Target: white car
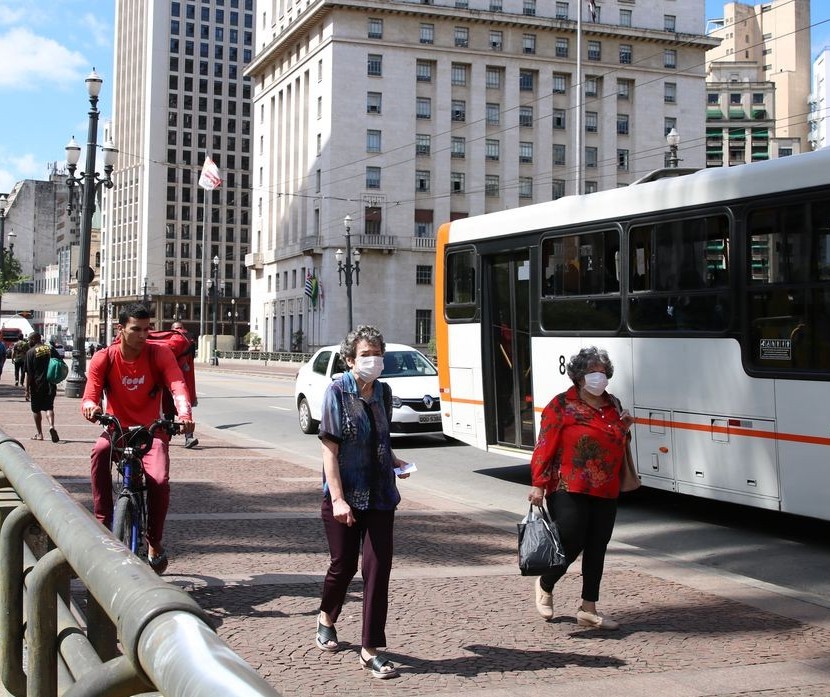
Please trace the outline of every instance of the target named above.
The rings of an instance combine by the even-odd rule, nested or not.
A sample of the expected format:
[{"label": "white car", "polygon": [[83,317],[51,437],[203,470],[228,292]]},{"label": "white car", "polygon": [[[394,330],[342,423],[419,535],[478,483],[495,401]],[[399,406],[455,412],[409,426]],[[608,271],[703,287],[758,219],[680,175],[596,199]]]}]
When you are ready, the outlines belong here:
[{"label": "white car", "polygon": [[[390,428],[391,433],[421,433],[438,432],[442,430],[437,369],[425,356],[414,348],[405,345],[387,343],[384,358],[384,370],[379,379],[389,384],[393,395],[393,413]],[[339,354],[339,344],[320,348],[298,372],[295,385],[295,402],[298,410],[300,429],[307,434],[317,433],[321,418],[324,393],[333,378],[349,369]]]}]

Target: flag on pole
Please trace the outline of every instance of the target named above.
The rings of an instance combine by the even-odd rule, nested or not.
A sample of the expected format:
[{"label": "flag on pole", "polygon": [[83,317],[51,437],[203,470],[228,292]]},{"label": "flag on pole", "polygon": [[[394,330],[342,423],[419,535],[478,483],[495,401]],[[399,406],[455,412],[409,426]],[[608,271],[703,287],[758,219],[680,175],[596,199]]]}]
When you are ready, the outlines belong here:
[{"label": "flag on pole", "polygon": [[597,8],[595,0],[588,0],[588,9],[590,13],[593,22],[597,22]]},{"label": "flag on pole", "polygon": [[199,186],[206,190],[213,190],[220,187],[222,181],[220,175],[218,167],[209,156],[206,156],[200,177],[198,182]]},{"label": "flag on pole", "polygon": [[304,294],[309,297],[312,307],[316,309],[319,290],[319,285],[317,277],[309,272],[306,278],[304,290]]},{"label": "flag on pole", "polygon": [[313,287],[312,276],[310,272],[308,272],[306,277],[304,290],[304,294],[310,298],[312,297]]}]

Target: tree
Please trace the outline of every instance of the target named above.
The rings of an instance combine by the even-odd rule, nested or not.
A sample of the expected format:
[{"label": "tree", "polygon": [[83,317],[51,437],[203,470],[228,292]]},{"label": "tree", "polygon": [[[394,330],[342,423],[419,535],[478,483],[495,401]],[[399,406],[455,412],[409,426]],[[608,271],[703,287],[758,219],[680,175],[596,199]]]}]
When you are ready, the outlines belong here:
[{"label": "tree", "polygon": [[19,260],[10,253],[2,252],[2,279],[0,279],[0,294],[4,294],[14,287],[29,279],[22,275],[22,269]]},{"label": "tree", "polygon": [[261,338],[256,332],[250,331],[244,336],[243,341],[253,350],[259,350],[261,343]]}]

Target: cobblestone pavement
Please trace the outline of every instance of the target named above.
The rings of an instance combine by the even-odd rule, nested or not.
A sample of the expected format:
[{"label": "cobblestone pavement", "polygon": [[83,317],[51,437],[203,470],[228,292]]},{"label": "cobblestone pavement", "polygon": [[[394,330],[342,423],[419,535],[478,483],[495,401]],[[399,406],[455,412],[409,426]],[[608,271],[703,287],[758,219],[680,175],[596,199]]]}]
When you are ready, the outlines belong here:
[{"label": "cobblestone pavement", "polygon": [[[400,667],[401,677],[387,681],[374,680],[358,664],[362,586],[357,576],[337,628],[344,648],[333,655],[317,650],[313,638],[321,582],[327,563],[327,550],[319,515],[319,472],[278,457],[271,450],[234,444],[223,431],[199,427],[200,446],[190,451],[172,444],[172,501],[165,537],[172,560],[165,579],[188,590],[209,615],[219,635],[284,695],[309,696],[346,694],[444,696],[626,695],[808,697],[830,696],[830,611],[773,588],[665,559],[649,558],[635,548],[615,547],[606,563],[601,608],[623,624],[620,632],[606,633],[578,628],[574,618],[581,588],[577,563],[554,591],[555,619],[546,623],[535,613],[531,579],[519,577],[515,564],[515,534],[436,496],[415,496],[401,482],[403,501],[396,519],[396,552],[391,591],[387,654]],[[98,429],[80,418],[78,401],[59,396],[56,406],[61,443],[27,440],[33,432],[31,413],[20,392],[1,382],[2,430],[22,441],[33,459],[61,482],[84,506],[89,506],[88,454]]]}]

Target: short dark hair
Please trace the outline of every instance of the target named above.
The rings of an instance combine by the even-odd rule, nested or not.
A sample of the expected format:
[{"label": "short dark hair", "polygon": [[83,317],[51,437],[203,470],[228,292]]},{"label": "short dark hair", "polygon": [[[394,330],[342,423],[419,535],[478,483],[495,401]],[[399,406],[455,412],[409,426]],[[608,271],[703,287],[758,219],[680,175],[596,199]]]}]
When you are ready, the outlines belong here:
[{"label": "short dark hair", "polygon": [[613,375],[614,370],[613,365],[606,351],[593,346],[581,349],[578,354],[572,356],[567,365],[567,372],[568,376],[576,386],[580,381],[588,372],[591,365],[600,364],[604,366],[607,378],[610,379]]},{"label": "short dark hair", "polygon": [[41,343],[42,335],[38,332],[32,332],[28,338],[30,345],[36,345]]},{"label": "short dark hair", "polygon": [[137,302],[126,305],[119,311],[119,322],[122,326],[127,324],[129,318],[142,319],[147,319],[151,318],[151,314],[147,306],[142,303]]},{"label": "short dark hair", "polygon": [[383,336],[378,329],[370,325],[360,325],[354,330],[349,332],[342,342],[340,348],[340,354],[344,359],[349,358],[354,359],[356,356],[356,351],[357,343],[363,340],[372,346],[380,346],[381,354],[385,353],[385,342]]}]

